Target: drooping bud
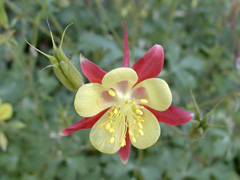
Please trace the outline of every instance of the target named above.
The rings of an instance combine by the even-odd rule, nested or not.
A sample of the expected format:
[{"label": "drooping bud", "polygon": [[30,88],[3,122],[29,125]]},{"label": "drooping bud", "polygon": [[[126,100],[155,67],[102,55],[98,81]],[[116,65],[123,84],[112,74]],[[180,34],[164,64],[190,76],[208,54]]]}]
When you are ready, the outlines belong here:
[{"label": "drooping bud", "polygon": [[51,64],[51,65],[47,67],[53,67],[53,69],[57,77],[62,84],[67,88],[72,91],[77,91],[83,84],[83,80],[81,75],[77,69],[75,67],[64,53],[62,49],[62,46],[65,33],[67,29],[71,24],[65,28],[65,29],[62,35],[61,41],[59,47],[56,46],[51,30],[50,29],[50,33],[53,45],[53,56],[48,55],[44,53],[35,47],[33,46],[28,42],[27,43],[33,48],[37,51],[45,56],[50,60]]}]

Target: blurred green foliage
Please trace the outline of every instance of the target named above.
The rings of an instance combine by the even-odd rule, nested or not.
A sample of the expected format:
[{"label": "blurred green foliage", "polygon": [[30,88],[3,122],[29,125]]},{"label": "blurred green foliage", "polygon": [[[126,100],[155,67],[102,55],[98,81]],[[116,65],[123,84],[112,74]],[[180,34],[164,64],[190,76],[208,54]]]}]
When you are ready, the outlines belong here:
[{"label": "blurred green foliage", "polygon": [[[46,180],[81,179],[88,180],[97,179],[102,180],[106,179],[175,180],[238,180],[240,176],[240,114],[239,110],[240,106],[239,90],[240,82],[240,45],[239,0],[215,0],[211,1],[191,0],[146,0],[133,1],[121,0],[87,0],[83,1],[71,0],[38,0],[34,1],[22,0],[0,0],[0,97],[2,101],[11,103],[14,111],[13,118],[8,123],[18,122],[25,124],[25,129],[0,126],[0,130],[4,132],[8,140],[8,148],[6,152],[0,151],[0,180]],[[66,33],[63,45],[64,52],[69,56],[76,67],[80,70],[78,56],[80,52],[86,57],[107,71],[117,67],[121,66],[123,55],[123,29],[121,22],[125,20],[128,26],[130,48],[131,64],[144,55],[147,50],[156,43],[162,45],[165,51],[165,59],[164,68],[160,76],[168,82],[173,93],[173,104],[180,106],[192,112],[197,112],[190,94],[191,87],[200,111],[197,121],[202,121],[202,117],[221,100],[221,104],[212,111],[207,121],[211,125],[201,138],[193,139],[186,135],[192,127],[192,122],[180,127],[173,127],[161,123],[162,134],[158,142],[152,147],[142,151],[132,148],[128,164],[124,167],[121,163],[117,154],[113,155],[101,154],[91,146],[88,138],[89,130],[81,130],[68,137],[62,137],[58,134],[65,128],[80,119],[73,107],[74,93],[69,91],[59,83],[51,68],[40,71],[50,63],[47,58],[37,53],[25,43],[25,39],[44,52],[52,55],[53,51],[46,20],[47,16],[58,44],[63,30],[68,24],[73,23]]]}]

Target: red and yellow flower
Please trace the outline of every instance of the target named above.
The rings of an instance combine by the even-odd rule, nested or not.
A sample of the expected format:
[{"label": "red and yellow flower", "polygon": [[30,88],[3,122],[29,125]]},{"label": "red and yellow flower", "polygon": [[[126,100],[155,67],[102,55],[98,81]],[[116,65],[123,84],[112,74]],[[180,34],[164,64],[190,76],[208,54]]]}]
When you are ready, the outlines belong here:
[{"label": "red and yellow flower", "polygon": [[66,129],[61,133],[66,136],[80,129],[91,128],[90,135],[91,144],[98,150],[104,153],[112,154],[118,152],[123,163],[126,163],[129,157],[131,144],[139,149],[144,149],[149,147],[156,143],[160,135],[160,131],[159,121],[171,125],[181,125],[186,123],[192,119],[192,115],[180,108],[172,105],[172,95],[168,85],[163,79],[156,78],[161,71],[164,61],[164,55],[163,48],[159,45],[155,45],[140,59],[134,64],[132,68],[129,68],[129,53],[127,31],[125,22],[123,23],[125,31],[124,57],[122,67],[106,72],[96,65],[82,56],[80,58],[82,71],[91,83],[85,84],[77,91],[74,103],[75,108],[78,114],[84,118]]}]

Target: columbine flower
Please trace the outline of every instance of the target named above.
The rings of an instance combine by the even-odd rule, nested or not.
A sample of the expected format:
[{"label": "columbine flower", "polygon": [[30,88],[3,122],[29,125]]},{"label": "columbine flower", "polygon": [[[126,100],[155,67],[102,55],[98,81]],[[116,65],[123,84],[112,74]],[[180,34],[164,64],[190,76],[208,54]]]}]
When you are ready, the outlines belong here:
[{"label": "columbine flower", "polygon": [[82,56],[80,56],[82,71],[91,83],[83,85],[77,92],[74,103],[75,109],[79,115],[86,118],[65,129],[62,134],[66,136],[80,129],[91,128],[90,137],[91,144],[99,151],[110,154],[118,152],[123,163],[126,164],[129,157],[131,144],[139,149],[144,149],[153,145],[158,139],[160,135],[160,127],[158,121],[172,125],[179,125],[187,123],[192,118],[191,114],[175,106],[171,106],[172,99],[172,95],[168,85],[163,79],[156,78],[162,68],[164,60],[164,55],[163,48],[159,45],[155,45],[140,59],[133,65],[132,70],[129,66],[129,54],[127,34],[126,24],[124,22],[125,37],[123,67],[115,69],[107,73],[93,63]]}]

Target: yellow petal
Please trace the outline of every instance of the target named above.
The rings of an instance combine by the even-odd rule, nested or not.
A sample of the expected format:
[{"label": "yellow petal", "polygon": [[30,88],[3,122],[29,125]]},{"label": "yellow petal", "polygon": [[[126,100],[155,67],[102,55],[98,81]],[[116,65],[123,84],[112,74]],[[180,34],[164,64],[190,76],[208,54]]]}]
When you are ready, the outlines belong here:
[{"label": "yellow petal", "polygon": [[11,118],[13,113],[12,106],[8,103],[3,103],[0,107],[0,121],[3,121]]},{"label": "yellow petal", "polygon": [[150,78],[152,79],[148,79],[141,82],[134,87],[133,94],[132,96],[137,99],[145,99],[148,101],[145,105],[150,107],[156,110],[161,111],[165,111],[171,105],[172,99],[172,95],[168,85],[164,80],[156,78]]},{"label": "yellow petal", "polygon": [[109,88],[113,88],[117,91],[118,90],[127,91],[127,90],[132,88],[135,83],[137,82],[138,78],[137,74],[133,69],[129,68],[122,67],[113,70],[109,72],[103,77],[102,81],[102,85],[105,87]]},{"label": "yellow petal", "polygon": [[103,110],[114,105],[116,103],[116,99],[113,97],[109,95],[108,90],[110,89],[104,88],[101,84],[95,83],[89,83],[80,87],[76,94],[74,104],[74,106],[76,110],[79,115],[85,117],[89,117],[93,116],[97,114]]},{"label": "yellow petal", "polygon": [[[136,137],[129,134],[130,136],[131,143],[137,148],[140,149],[144,149],[149,147],[156,143],[158,139],[160,136],[160,126],[157,119],[156,118],[150,111],[145,108],[142,110],[144,114],[142,115],[146,117],[146,119],[144,119],[144,122],[141,122],[143,129],[139,128],[137,127],[139,126],[130,126],[129,129],[129,133],[130,131],[130,130],[136,134],[136,132],[140,134]],[[130,123],[133,121],[132,117],[130,117],[128,116]]]},{"label": "yellow petal", "polygon": [[111,154],[115,153],[120,149],[121,137],[123,136],[125,125],[124,121],[119,121],[119,125],[116,127],[114,132],[116,136],[112,136],[113,133],[108,132],[106,129],[107,123],[106,122],[108,118],[109,114],[107,111],[99,120],[95,123],[90,132],[90,141],[93,146],[98,150],[101,152]]}]

